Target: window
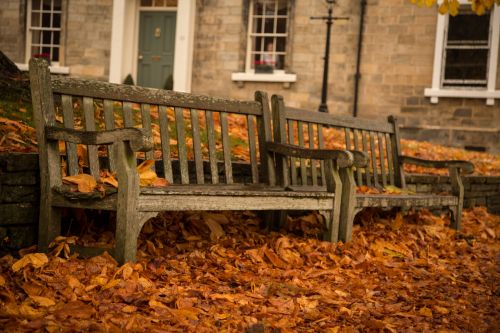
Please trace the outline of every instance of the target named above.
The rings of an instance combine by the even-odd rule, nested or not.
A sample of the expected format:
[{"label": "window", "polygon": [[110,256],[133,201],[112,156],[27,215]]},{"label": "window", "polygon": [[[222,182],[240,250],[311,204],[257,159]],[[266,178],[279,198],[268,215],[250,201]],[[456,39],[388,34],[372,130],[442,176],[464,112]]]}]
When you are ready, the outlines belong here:
[{"label": "window", "polygon": [[439,97],[476,98],[486,98],[488,105],[493,105],[495,98],[500,98],[500,91],[496,89],[496,74],[498,63],[498,56],[500,21],[500,9],[497,5],[489,12],[484,15],[479,16],[472,12],[464,0],[460,2],[464,4],[457,16],[439,15],[438,19],[432,88],[425,89],[425,95],[431,97],[431,103],[437,103]]},{"label": "window", "polygon": [[257,81],[294,82],[296,78],[295,74],[285,74],[285,67],[287,54],[288,32],[290,21],[290,2],[286,0],[250,0],[249,7],[249,13],[246,56],[244,73],[233,73],[232,79],[235,81]]},{"label": "window", "polygon": [[284,65],[286,53],[287,32],[288,10],[288,2],[284,0],[257,0],[250,3],[250,11],[248,41],[248,48],[246,66],[247,71],[253,69],[257,72],[264,68],[268,68],[264,71],[280,70],[284,70]]},{"label": "window", "polygon": [[483,16],[479,16],[472,12],[464,11],[455,17],[450,16],[446,35],[445,50],[443,54],[444,60],[444,73],[442,77],[442,87],[486,87],[487,83],[487,69],[488,57],[491,42],[489,37],[490,19],[490,12]]},{"label": "window", "polygon": [[177,7],[177,0],[141,0],[140,6],[143,7]]},{"label": "window", "polygon": [[28,4],[27,45],[27,61],[31,57],[42,57],[47,59],[52,66],[58,66],[60,61],[61,39],[61,17],[62,13],[61,6],[61,0],[30,0]]}]

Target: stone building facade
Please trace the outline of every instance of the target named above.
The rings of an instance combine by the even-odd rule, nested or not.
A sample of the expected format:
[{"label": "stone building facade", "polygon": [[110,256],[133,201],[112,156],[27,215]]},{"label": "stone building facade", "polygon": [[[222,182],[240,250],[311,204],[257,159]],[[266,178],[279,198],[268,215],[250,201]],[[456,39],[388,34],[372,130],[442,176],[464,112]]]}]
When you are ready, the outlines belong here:
[{"label": "stone building facade", "polygon": [[[286,46],[275,46],[276,55],[282,51],[285,56],[280,68],[273,73],[255,74],[248,60],[248,53],[256,50],[248,43],[253,24],[259,20],[258,8],[266,1],[260,0],[48,0],[61,6],[61,33],[59,67],[53,71],[121,83],[129,73],[136,83],[142,60],[141,45],[144,12],[176,12],[175,35],[175,54],[173,58],[173,90],[245,99],[251,99],[257,89],[284,96],[286,104],[317,112],[321,96],[326,28],[324,21],[311,20],[311,16],[323,16],[327,14],[327,1],[311,0],[265,0],[276,5],[275,18],[278,23],[286,17]],[[369,0],[365,1],[337,0],[333,8],[333,15],[349,19],[335,21],[332,28],[328,83],[328,108],[330,113],[375,118],[397,115],[400,120],[403,137],[436,142],[443,144],[500,153],[500,70],[499,52],[500,7],[489,14],[488,86],[471,89],[461,86],[448,96],[435,82],[440,77],[435,61],[443,58],[436,55],[440,29],[449,22],[438,16],[436,8],[417,8],[408,0]],[[27,30],[29,6],[38,0],[5,0],[0,2],[0,49],[23,68],[27,62],[26,45],[29,41]],[[361,20],[364,25],[361,42],[360,67],[357,75],[358,43]],[[354,92],[358,77],[358,95]]]}]

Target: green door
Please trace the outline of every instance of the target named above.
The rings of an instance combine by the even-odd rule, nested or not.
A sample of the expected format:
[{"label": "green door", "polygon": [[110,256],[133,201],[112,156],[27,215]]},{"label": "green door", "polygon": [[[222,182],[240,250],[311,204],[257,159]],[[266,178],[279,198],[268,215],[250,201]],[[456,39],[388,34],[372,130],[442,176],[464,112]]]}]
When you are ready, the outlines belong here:
[{"label": "green door", "polygon": [[149,12],[145,11],[140,13],[139,51],[138,70],[138,85],[147,87],[172,89],[173,83],[173,66],[175,39],[176,12]]}]

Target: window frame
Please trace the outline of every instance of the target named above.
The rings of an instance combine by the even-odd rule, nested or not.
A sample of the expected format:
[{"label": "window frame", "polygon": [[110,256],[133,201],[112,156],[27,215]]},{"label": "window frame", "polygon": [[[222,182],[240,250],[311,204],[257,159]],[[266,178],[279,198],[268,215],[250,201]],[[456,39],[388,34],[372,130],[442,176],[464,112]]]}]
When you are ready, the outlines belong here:
[{"label": "window frame", "polygon": [[[33,0],[28,0],[26,4],[26,29],[25,38],[26,36],[25,45],[25,64],[16,64],[20,70],[28,70],[28,63],[31,56],[31,50],[33,45],[32,41],[33,31],[36,30],[45,31],[43,30],[52,31],[59,31],[60,34],[59,39],[59,44],[53,44],[51,40],[50,48],[57,46],[59,49],[59,57],[58,61],[50,61],[50,70],[52,73],[63,74],[69,74],[69,67],[62,66],[64,59],[64,42],[64,27],[66,0],[61,0],[61,11],[54,11],[53,7],[49,11],[51,14],[56,13],[60,14],[60,28],[44,27],[42,25],[42,19],[40,22],[40,27],[32,28],[32,17],[33,11],[32,4]],[[50,1],[52,5],[54,0]],[[43,12],[41,8],[39,12]],[[39,0],[42,1],[42,5],[44,0]]]},{"label": "window frame", "polygon": [[[285,37],[286,41],[285,51],[276,52],[276,42],[274,46],[273,55],[284,54],[286,59],[290,56],[289,51],[289,36],[292,9],[290,1],[287,1],[286,29],[285,33],[276,33],[278,32],[266,33],[263,32],[259,33],[253,32],[254,16],[253,11],[256,0],[249,0],[248,7],[248,18],[246,38],[245,59],[245,67],[243,72],[232,73],[231,80],[241,82],[247,81],[262,82],[281,82],[285,84],[296,82],[296,74],[286,73],[285,64],[284,64],[283,69],[273,69],[273,73],[256,73],[254,68],[251,67],[254,56],[254,54],[259,53],[252,50],[252,39],[258,36],[265,38],[273,38],[273,39]],[[277,16],[276,12],[271,16],[275,19],[282,18],[282,14]]]},{"label": "window frame", "polygon": [[[449,18],[449,14],[443,15],[437,13],[437,23],[435,49],[433,69],[432,87],[424,89],[424,95],[430,98],[430,102],[434,104],[439,103],[439,97],[464,98],[486,98],[486,104],[491,106],[495,104],[495,99],[500,99],[500,90],[496,90],[496,81],[498,62],[500,27],[500,7],[495,4],[491,10],[489,30],[490,28],[489,41],[489,54],[487,66],[487,80],[486,87],[443,87],[445,66],[446,39],[446,34],[448,30]],[[464,0],[460,0],[460,5],[471,5],[468,1]]]}]

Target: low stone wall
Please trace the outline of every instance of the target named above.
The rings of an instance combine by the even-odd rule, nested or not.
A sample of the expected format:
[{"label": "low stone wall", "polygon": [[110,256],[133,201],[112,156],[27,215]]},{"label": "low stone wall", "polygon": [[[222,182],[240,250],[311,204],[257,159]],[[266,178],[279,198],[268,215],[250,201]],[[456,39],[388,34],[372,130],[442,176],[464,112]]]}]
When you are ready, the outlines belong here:
[{"label": "low stone wall", "polygon": [[[0,254],[32,245],[36,243],[37,227],[38,221],[39,181],[38,158],[37,154],[12,153],[0,153]],[[491,213],[500,214],[500,177],[466,176],[464,180],[465,194],[465,206],[470,207],[478,205],[487,206]],[[407,184],[409,189],[419,193],[432,192],[447,192],[451,191],[447,176],[417,175],[407,175]],[[234,171],[242,177],[250,170],[245,171],[244,165],[241,165]]]},{"label": "low stone wall", "polygon": [[[500,177],[472,176],[465,176],[463,181],[465,190],[464,199],[464,207],[487,206],[489,213],[500,214]],[[425,175],[411,174],[406,177],[408,190],[409,189],[418,193],[438,192],[450,192],[451,188],[448,176],[441,176]]]},{"label": "low stone wall", "polygon": [[13,153],[9,154],[0,154],[0,254],[13,250],[33,245],[36,241],[38,218],[39,184],[38,155],[34,154]]}]

